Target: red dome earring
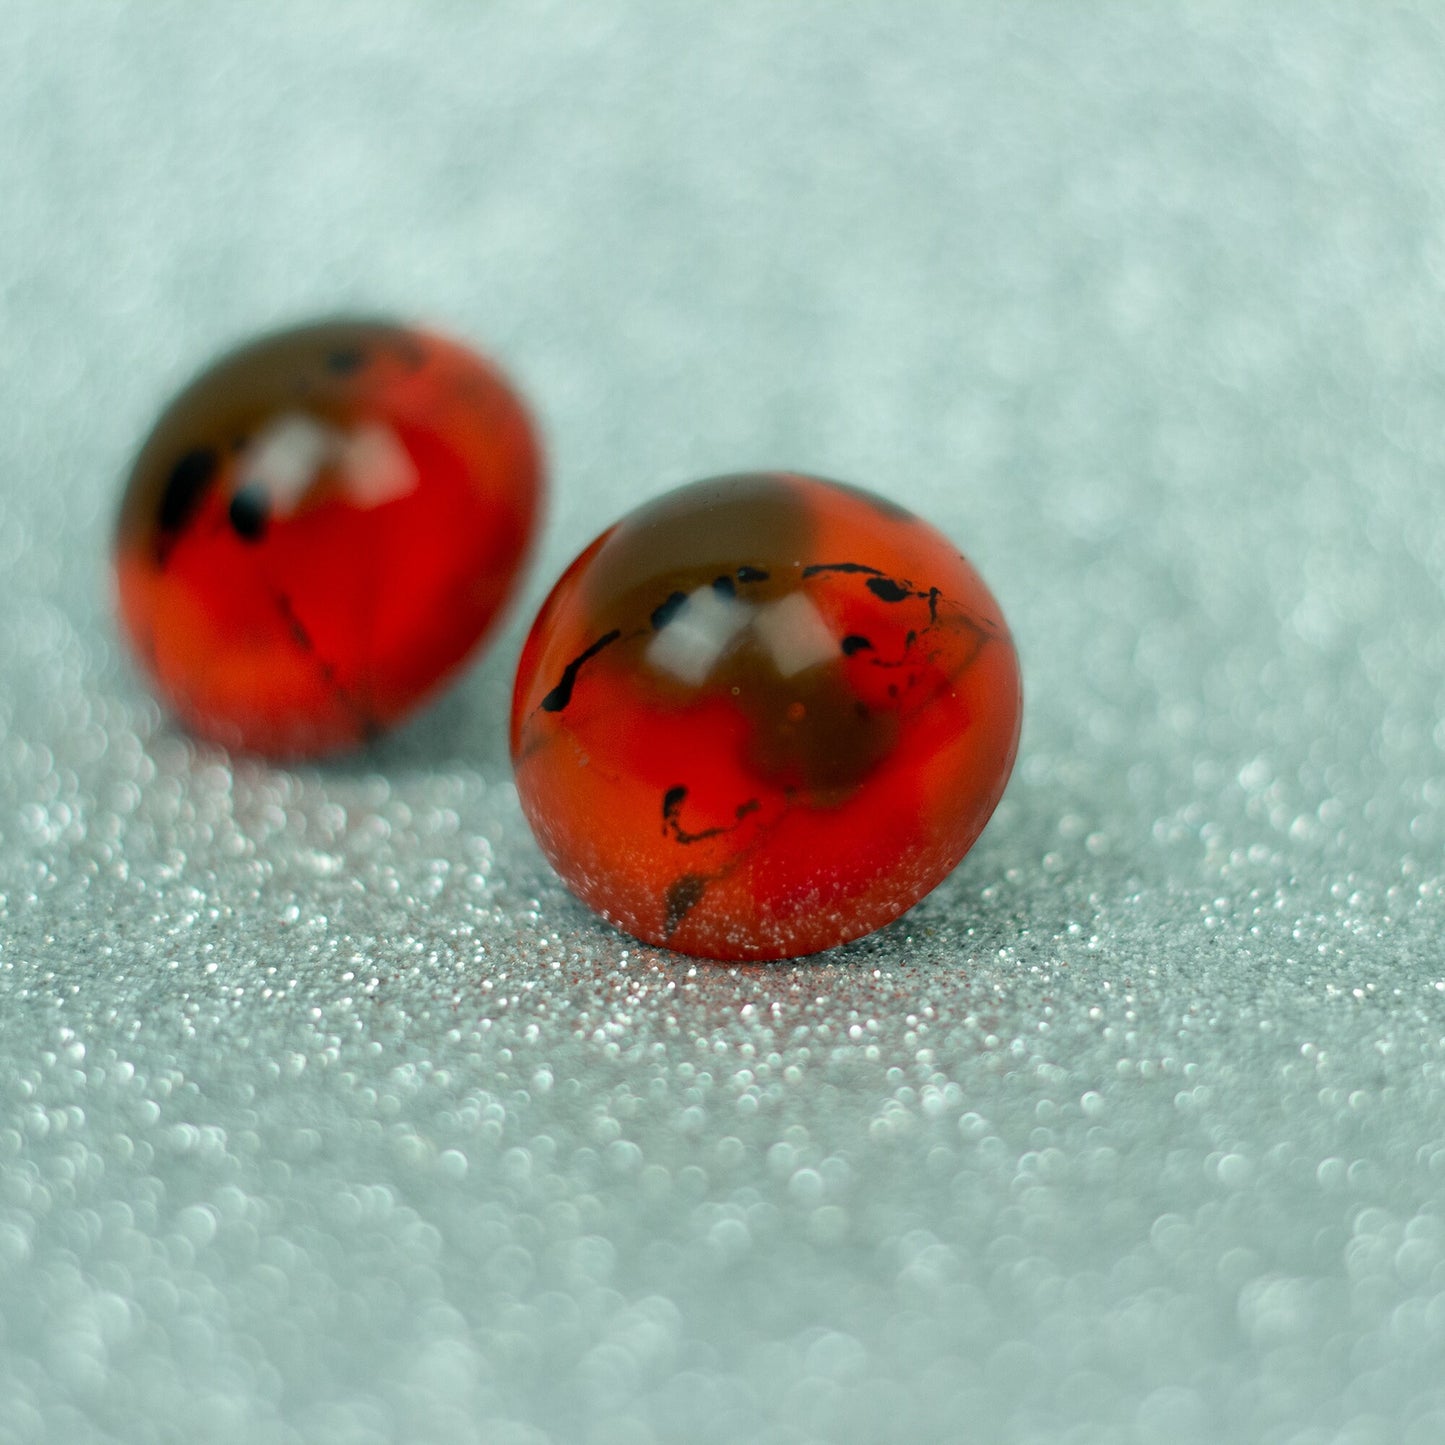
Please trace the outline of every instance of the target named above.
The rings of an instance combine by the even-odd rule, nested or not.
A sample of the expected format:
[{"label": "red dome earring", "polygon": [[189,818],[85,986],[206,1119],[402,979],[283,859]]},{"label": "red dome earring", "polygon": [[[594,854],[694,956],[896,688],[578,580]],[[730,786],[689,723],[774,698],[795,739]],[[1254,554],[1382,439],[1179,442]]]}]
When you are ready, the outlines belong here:
[{"label": "red dome earring", "polygon": [[810,953],[864,935],[896,918],[942,881],[972,845],[1004,792],[1022,722],[1018,659],[998,605],[977,573],[946,538],[912,514],[869,492],[809,477],[778,473],[725,477],[684,487],[635,511],[595,540],[566,571],[541,609],[522,653],[512,702],[511,748],[522,806],[545,853],[574,893],[617,926],[648,942],[718,959],[773,959]]},{"label": "red dome earring", "polygon": [[516,394],[495,367],[451,340],[396,324],[337,320],[269,335],[227,355],[194,381],[165,411],[141,449],[121,504],[113,560],[123,629],[160,696],[189,729],[222,742],[276,755],[316,754],[357,745],[400,720],[455,670],[491,626],[517,580],[536,527],[543,489],[542,462],[531,421]]}]

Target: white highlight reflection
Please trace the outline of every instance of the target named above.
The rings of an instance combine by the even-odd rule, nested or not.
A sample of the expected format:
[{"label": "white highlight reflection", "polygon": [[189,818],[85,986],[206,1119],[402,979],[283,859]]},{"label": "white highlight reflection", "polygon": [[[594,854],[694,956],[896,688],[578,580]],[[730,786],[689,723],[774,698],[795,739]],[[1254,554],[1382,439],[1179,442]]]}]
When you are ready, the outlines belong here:
[{"label": "white highlight reflection", "polygon": [[709,586],[693,592],[667,624],[651,639],[645,656],[652,667],[693,685],[701,683],[733,641],[747,627],[751,608]]},{"label": "white highlight reflection", "polygon": [[750,630],[768,653],[779,675],[786,679],[838,657],[839,642],[812,602],[799,592],[760,606],[752,606],[710,586],[695,590],[647,645],[646,660],[650,666],[692,686],[702,683],[742,634]]},{"label": "white highlight reflection", "polygon": [[418,473],[410,455],[390,428],[378,423],[371,423],[339,437],[339,462],[348,496],[363,508],[378,506],[408,494],[418,486]]},{"label": "white highlight reflection", "polygon": [[793,593],[758,609],[752,625],[770,653],[780,676],[790,677],[838,657],[840,644],[812,602],[802,593]]},{"label": "white highlight reflection", "polygon": [[248,450],[242,474],[243,484],[258,483],[264,488],[273,515],[288,516],[314,481],[317,473],[325,464],[334,444],[332,429],[303,413],[287,413],[279,416],[261,431]]},{"label": "white highlight reflection", "polygon": [[420,482],[413,460],[389,427],[375,421],[350,431],[331,426],[306,413],[283,413],[263,429],[249,447],[240,474],[242,485],[257,484],[264,489],[273,514],[284,517],[294,512],[323,469],[332,468],[349,499],[362,508],[372,508],[411,493]]}]

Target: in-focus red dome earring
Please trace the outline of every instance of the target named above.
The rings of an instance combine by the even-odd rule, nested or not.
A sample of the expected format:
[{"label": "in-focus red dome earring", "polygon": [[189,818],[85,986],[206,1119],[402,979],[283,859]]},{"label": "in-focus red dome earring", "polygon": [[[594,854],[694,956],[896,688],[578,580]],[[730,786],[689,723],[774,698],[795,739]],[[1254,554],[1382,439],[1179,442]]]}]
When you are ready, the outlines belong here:
[{"label": "in-focus red dome earring", "polygon": [[597,538],[566,571],[541,609],[522,653],[512,702],[511,747],[521,803],[544,852],[574,893],[617,926],[648,942],[719,960],[772,959],[808,954],[866,934],[896,918],[941,882],[972,845],[998,802],[1015,760],[1022,706],[1018,659],[1000,609],[980,577],[945,537],[908,511],[862,490],[798,474],[766,473],[699,481],[638,509]]},{"label": "in-focus red dome earring", "polygon": [[543,489],[542,462],[532,423],[518,396],[494,366],[450,339],[396,324],[344,320],[310,325],[265,336],[215,362],[166,409],[140,451],[125,492],[115,537],[114,565],[123,630],[161,698],[189,729],[224,743],[275,755],[319,754],[359,744],[401,719],[456,669],[488,630],[514,587],[536,529]]}]

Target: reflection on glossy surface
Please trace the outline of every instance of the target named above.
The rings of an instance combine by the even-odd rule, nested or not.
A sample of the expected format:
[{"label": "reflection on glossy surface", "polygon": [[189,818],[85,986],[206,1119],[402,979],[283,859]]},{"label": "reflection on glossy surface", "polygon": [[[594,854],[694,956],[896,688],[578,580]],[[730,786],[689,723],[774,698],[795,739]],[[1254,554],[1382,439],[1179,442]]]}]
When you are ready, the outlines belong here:
[{"label": "reflection on glossy surface", "polygon": [[523,654],[513,702],[512,743],[522,804],[547,855],[577,894],[629,933],[688,952],[723,958],[773,958],[811,952],[868,932],[900,914],[942,880],[972,844],[1002,793],[1016,749],[1021,703],[1016,656],[995,602],[967,561],[934,529],[884,500],[840,485],[792,474],[758,474],[698,483],[644,507],[597,540],[568,570],[541,611]]},{"label": "reflection on glossy surface", "polygon": [[328,480],[354,506],[368,509],[406,496],[415,490],[419,483],[419,471],[393,429],[383,422],[358,421],[347,427],[334,426],[303,412],[285,412],[261,428],[255,438],[240,449],[235,462],[236,494],[255,493],[271,519],[291,516]]},{"label": "reflection on glossy surface", "polygon": [[517,397],[491,365],[452,342],[386,323],[335,322],[269,336],[224,359],[195,382],[165,413],[140,452],[121,508],[115,555],[121,617],[130,641],[160,694],[191,729],[230,744],[281,754],[321,752],[356,744],[400,719],[460,663],[488,628],[508,595],[530,544],[541,491],[541,465],[530,423]]}]

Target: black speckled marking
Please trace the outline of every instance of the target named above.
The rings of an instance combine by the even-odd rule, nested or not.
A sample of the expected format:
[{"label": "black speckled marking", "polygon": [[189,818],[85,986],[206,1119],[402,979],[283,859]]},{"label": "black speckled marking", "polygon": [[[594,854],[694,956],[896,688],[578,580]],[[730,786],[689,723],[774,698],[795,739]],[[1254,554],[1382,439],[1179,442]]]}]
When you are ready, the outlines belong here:
[{"label": "black speckled marking", "polygon": [[680,784],[667,788],[662,801],[662,813],[664,832],[670,831],[678,843],[686,845],[716,837],[729,830],[721,827],[713,827],[696,832],[690,832],[683,828],[679,818],[680,809],[687,796],[688,788]]},{"label": "black speckled marking", "polygon": [[761,800],[756,798],[749,799],[736,807],[734,815],[736,822],[728,827],[716,826],[691,833],[681,825],[680,811],[689,791],[685,785],[679,784],[667,788],[662,800],[663,833],[670,832],[677,842],[686,845],[704,841],[730,832],[747,817],[761,808]]},{"label": "black speckled marking", "polygon": [[714,591],[720,595],[731,598],[736,596],[736,585],[732,577],[724,575],[714,579],[711,585]]},{"label": "black speckled marking", "polygon": [[332,666],[318,652],[310,633],[297,614],[288,594],[277,590],[273,595],[274,603],[294,643],[314,660],[319,675],[341,705],[356,720],[363,742],[371,743],[385,730],[367,708],[361,705],[339,681]]},{"label": "black speckled marking", "polygon": [[615,629],[600,638],[567,664],[559,681],[543,698],[540,705],[542,711],[559,712],[565,709],[570,702],[579,672],[586,662],[621,637],[620,629]]},{"label": "black speckled marking", "polygon": [[270,522],[270,501],[263,487],[255,482],[245,485],[236,492],[231,501],[228,511],[228,519],[231,527],[238,537],[247,542],[257,542],[263,538]]},{"label": "black speckled marking", "polygon": [[680,591],[674,591],[650,614],[650,622],[653,629],[659,631],[668,625],[687,600],[687,595]]},{"label": "black speckled marking", "polygon": [[195,448],[183,455],[172,467],[160,499],[156,545],[157,561],[163,565],[177,536],[191,520],[207,490],[215,480],[219,465],[217,455],[211,448]]},{"label": "black speckled marking", "polygon": [[858,634],[851,634],[841,639],[841,649],[845,655],[851,656],[863,650],[873,650],[873,644],[868,637]]},{"label": "black speckled marking", "polygon": [[803,569],[802,576],[806,578],[827,573],[861,574],[867,577],[866,587],[881,600],[888,603],[898,603],[914,597],[928,601],[931,621],[936,621],[938,605],[942,594],[937,587],[924,591],[915,589],[910,581],[891,578],[877,568],[856,562],[812,564]]},{"label": "black speckled marking", "polygon": [[871,592],[881,600],[888,603],[898,603],[917,595],[913,590],[888,577],[879,575],[870,577],[866,585]]},{"label": "black speckled marking", "polygon": [[802,576],[806,578],[826,573],[866,574],[875,577],[882,577],[880,569],[864,564],[853,562],[813,564],[803,568]]},{"label": "black speckled marking", "polygon": [[766,570],[748,565],[738,567],[736,574],[738,581],[745,583],[767,581],[771,575]]},{"label": "black speckled marking", "polygon": [[274,596],[277,608],[293,640],[303,650],[315,656],[314,643],[308,631],[297,615],[288,595],[278,591]]},{"label": "black speckled marking", "polygon": [[670,938],[689,912],[701,901],[709,880],[701,874],[683,874],[667,889],[665,897],[666,913],[663,936]]}]

